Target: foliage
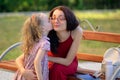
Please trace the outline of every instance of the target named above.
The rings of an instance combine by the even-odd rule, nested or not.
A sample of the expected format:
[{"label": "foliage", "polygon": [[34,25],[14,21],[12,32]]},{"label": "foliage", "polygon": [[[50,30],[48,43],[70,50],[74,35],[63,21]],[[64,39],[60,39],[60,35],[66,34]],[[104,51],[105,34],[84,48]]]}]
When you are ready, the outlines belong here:
[{"label": "foliage", "polygon": [[48,10],[46,11],[50,10],[56,6],[61,5],[65,5],[71,8],[72,9],[79,9],[77,10],[82,9],[80,10],[89,9],[119,9],[120,7],[120,0],[53,0],[55,1],[51,0],[11,0],[13,1],[9,0],[0,0],[0,12],[11,12],[26,11],[44,11]]}]

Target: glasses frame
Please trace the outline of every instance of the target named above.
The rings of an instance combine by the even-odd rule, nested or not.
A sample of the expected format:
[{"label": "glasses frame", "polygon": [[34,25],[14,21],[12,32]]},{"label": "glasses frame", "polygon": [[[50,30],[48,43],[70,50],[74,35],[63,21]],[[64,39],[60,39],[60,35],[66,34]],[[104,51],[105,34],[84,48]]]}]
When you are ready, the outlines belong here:
[{"label": "glasses frame", "polygon": [[60,17],[55,18],[57,17],[50,17],[50,21],[54,21],[57,20],[58,22],[62,22],[66,20],[66,18],[62,16],[58,16]]}]

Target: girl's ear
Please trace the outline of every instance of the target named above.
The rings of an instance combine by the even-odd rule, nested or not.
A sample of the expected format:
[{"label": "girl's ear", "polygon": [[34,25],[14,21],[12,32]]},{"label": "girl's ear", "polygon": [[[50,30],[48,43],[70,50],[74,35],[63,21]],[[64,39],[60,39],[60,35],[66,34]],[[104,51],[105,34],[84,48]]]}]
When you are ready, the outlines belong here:
[{"label": "girl's ear", "polygon": [[41,28],[43,32],[47,30],[46,29],[45,26],[41,26]]}]

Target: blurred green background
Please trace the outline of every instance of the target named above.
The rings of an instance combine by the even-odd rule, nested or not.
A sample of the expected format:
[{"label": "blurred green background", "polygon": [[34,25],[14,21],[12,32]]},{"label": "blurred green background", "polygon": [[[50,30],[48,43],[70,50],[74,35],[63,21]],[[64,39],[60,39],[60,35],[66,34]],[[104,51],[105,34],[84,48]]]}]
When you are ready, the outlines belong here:
[{"label": "blurred green background", "polygon": [[0,12],[11,12],[26,11],[46,11],[50,10],[54,7],[60,5],[64,5],[68,6],[72,9],[82,10],[91,9],[116,9],[120,8],[120,0],[11,0],[13,1],[9,0],[0,0]]},{"label": "blurred green background", "polygon": [[[20,34],[21,28],[26,18],[32,14],[33,13],[44,12],[48,14],[49,14],[49,11],[56,6],[61,5],[65,5],[71,8],[77,17],[78,18],[80,19],[81,24],[80,24],[84,31],[85,30],[91,30],[88,24],[85,23],[84,20],[88,20],[93,26],[96,30],[96,31],[103,32],[107,32],[120,33],[120,0],[53,0],[17,0],[11,0],[13,1],[7,0],[0,0],[0,54],[6,49],[13,44],[20,41]],[[106,49],[107,49],[114,46],[118,46],[120,44],[113,43],[109,43],[93,41],[87,41],[83,40],[85,41],[81,41],[80,46],[78,52],[84,52],[94,54],[103,55]],[[18,47],[14,49],[8,54],[4,57],[4,60],[14,59],[19,55],[22,53],[19,47]]]}]

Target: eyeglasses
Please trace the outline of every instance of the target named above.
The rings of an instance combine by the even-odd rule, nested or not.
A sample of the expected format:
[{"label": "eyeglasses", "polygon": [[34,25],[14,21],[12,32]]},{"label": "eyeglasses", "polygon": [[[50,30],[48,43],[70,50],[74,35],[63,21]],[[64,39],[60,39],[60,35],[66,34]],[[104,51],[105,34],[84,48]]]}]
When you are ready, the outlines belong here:
[{"label": "eyeglasses", "polygon": [[53,21],[58,20],[56,21],[62,22],[66,20],[65,17],[61,16],[57,17],[59,18],[53,17],[51,17],[50,20]]}]

